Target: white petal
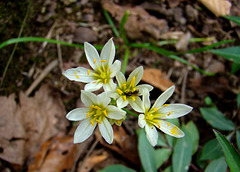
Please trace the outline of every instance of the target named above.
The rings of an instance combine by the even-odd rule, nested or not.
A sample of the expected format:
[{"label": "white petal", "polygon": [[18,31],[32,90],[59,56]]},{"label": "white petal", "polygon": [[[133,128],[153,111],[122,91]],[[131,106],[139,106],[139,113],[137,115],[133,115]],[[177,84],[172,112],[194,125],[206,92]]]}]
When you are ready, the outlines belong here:
[{"label": "white petal", "polygon": [[[62,73],[62,74],[70,80],[77,81],[81,82],[88,83],[94,80],[92,73],[93,71],[89,69],[82,67],[78,67],[76,68],[72,68],[67,70]],[[89,76],[88,74],[89,71]]]},{"label": "white petal", "polygon": [[114,83],[112,79],[110,79],[108,83],[104,84],[103,83],[103,88],[105,92],[110,92],[114,90],[115,90],[117,85]]},{"label": "white petal", "polygon": [[126,79],[122,72],[119,71],[116,76],[116,79],[118,83],[119,87],[123,86],[121,85],[125,83],[126,83]]},{"label": "white petal", "polygon": [[106,92],[104,92],[100,94],[97,96],[97,104],[101,105],[99,104],[101,104],[105,107],[111,102],[111,98],[108,96]]},{"label": "white petal", "polygon": [[116,100],[117,99],[120,97],[118,93],[114,92],[108,93],[110,95],[108,96]]},{"label": "white petal", "polygon": [[143,113],[145,109],[144,108],[143,103],[139,97],[135,97],[135,101],[134,101],[131,99],[128,100],[130,105],[134,110],[138,112]]},{"label": "white petal", "polygon": [[[93,46],[90,44],[86,42],[84,42],[84,48],[86,56],[87,59],[91,67],[95,70],[98,68],[96,67],[101,65],[101,64],[100,60],[101,62],[101,60],[97,51],[94,46]],[[96,62],[95,60],[96,58]]]},{"label": "white petal", "polygon": [[85,85],[84,90],[89,91],[95,91],[100,89],[103,85],[103,83],[99,83],[94,81],[92,82],[91,82]]},{"label": "white petal", "polygon": [[135,76],[135,85],[137,85],[140,81],[142,79],[143,73],[143,68],[144,67],[140,66],[137,68],[133,71],[132,71],[127,80],[127,83],[130,84],[134,76]]},{"label": "white petal", "polygon": [[115,60],[115,61],[110,67],[110,71],[111,73],[110,78],[113,78],[115,75],[116,77],[116,75],[120,70],[121,66],[121,62],[119,60]]},{"label": "white petal", "polygon": [[166,117],[161,118],[163,119],[171,119],[180,117],[185,115],[192,111],[193,108],[187,105],[183,104],[168,104],[170,105],[161,108],[158,112],[162,114],[168,114],[164,116]]},{"label": "white petal", "polygon": [[178,128],[178,127],[171,123],[161,120],[160,121],[158,124],[160,125],[160,130],[169,135],[179,138],[184,137],[185,133],[184,135],[183,131]]},{"label": "white petal", "polygon": [[138,118],[138,125],[142,128],[144,128],[146,124],[145,117],[145,115],[144,114],[140,114]]},{"label": "white petal", "polygon": [[160,95],[152,107],[152,109],[154,108],[158,108],[162,106],[171,96],[173,93],[175,89],[175,86],[173,85]]},{"label": "white petal", "polygon": [[115,48],[112,38],[104,45],[104,46],[102,50],[100,55],[101,59],[102,60],[106,60],[106,61],[109,67],[109,65],[111,65],[114,59],[115,55]]},{"label": "white petal", "polygon": [[89,119],[85,119],[87,120],[84,120],[80,123],[75,132],[74,137],[74,143],[80,143],[84,141],[89,138],[92,134],[96,126],[96,122],[94,120],[94,126],[90,123]]},{"label": "white petal", "polygon": [[119,120],[123,118],[126,114],[126,112],[125,111],[121,109],[116,107],[116,106],[109,105],[107,108],[108,113],[107,114],[108,116],[106,117],[113,119]]},{"label": "white petal", "polygon": [[81,93],[81,99],[84,105],[88,107],[92,105],[97,103],[97,96],[94,94],[90,92],[82,90]]},{"label": "white petal", "polygon": [[111,144],[113,141],[113,131],[112,127],[109,122],[105,117],[101,122],[102,123],[97,125],[99,125],[100,132],[103,137],[107,143]]},{"label": "white petal", "polygon": [[127,106],[129,102],[128,101],[127,99],[126,101],[121,97],[120,96],[117,100],[117,104],[118,108],[123,108]]},{"label": "white petal", "polygon": [[148,111],[149,110],[151,105],[150,101],[149,92],[147,89],[144,89],[143,94],[143,98],[144,112],[147,110]]},{"label": "white petal", "polygon": [[150,90],[151,92],[154,87],[148,84],[142,84],[137,86],[136,85],[136,89],[138,89],[141,95],[143,94],[143,90],[146,89],[150,92]]},{"label": "white petal", "polygon": [[67,114],[66,117],[67,119],[73,121],[77,121],[82,120],[87,118],[87,113],[89,112],[89,108],[78,108],[74,109]]},{"label": "white petal", "polygon": [[146,125],[145,128],[147,138],[151,145],[154,146],[157,144],[158,136],[157,130],[156,130],[155,126],[151,125]]}]

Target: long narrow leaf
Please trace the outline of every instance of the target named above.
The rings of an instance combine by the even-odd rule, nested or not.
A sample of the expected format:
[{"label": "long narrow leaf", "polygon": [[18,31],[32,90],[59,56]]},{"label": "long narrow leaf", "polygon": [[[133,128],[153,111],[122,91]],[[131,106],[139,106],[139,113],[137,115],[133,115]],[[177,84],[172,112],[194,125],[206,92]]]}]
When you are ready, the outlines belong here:
[{"label": "long narrow leaf", "polygon": [[210,163],[209,163],[204,172],[226,172],[227,168],[227,163],[225,161],[224,157],[221,157],[221,158],[214,160]]},{"label": "long narrow leaf", "polygon": [[215,130],[213,130],[215,135],[221,146],[227,163],[231,171],[232,172],[239,172],[240,170],[240,155],[229,142],[226,138],[226,137],[222,135],[222,134]]},{"label": "long narrow leaf", "polygon": [[154,152],[155,151],[153,147],[150,144],[146,137],[146,134],[144,129],[139,129],[138,131],[137,129],[138,139],[138,150],[140,158],[144,171],[149,172],[155,172],[157,171]]},{"label": "long narrow leaf", "polygon": [[240,17],[234,16],[223,16],[224,18],[228,18],[227,19],[232,21],[238,24],[239,26],[240,24]]},{"label": "long narrow leaf", "polygon": [[214,49],[208,50],[211,52],[218,55],[223,57],[228,60],[234,61],[236,63],[240,63],[240,46],[236,46],[234,47],[225,48],[219,49]]},{"label": "long narrow leaf", "polygon": [[130,12],[131,11],[127,10],[121,20],[120,25],[120,33],[123,40],[125,44],[126,45],[130,44],[129,43],[127,39],[125,30],[124,26],[128,19],[128,14],[129,16]]}]

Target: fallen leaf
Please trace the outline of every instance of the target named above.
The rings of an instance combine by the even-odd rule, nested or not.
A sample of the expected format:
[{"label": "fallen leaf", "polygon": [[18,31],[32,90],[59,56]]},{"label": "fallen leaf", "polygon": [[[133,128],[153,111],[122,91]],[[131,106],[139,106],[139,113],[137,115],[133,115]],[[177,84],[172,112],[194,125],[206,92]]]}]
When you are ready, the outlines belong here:
[{"label": "fallen leaf", "polygon": [[68,170],[72,168],[75,162],[75,157],[76,153],[77,145],[72,143],[73,137],[67,136],[63,136],[65,137],[55,138],[46,142],[42,145],[40,150],[36,155],[34,161],[29,165],[28,172],[38,171],[39,172],[46,172],[44,171],[51,172],[60,172]]},{"label": "fallen leaf", "polygon": [[227,0],[200,0],[201,3],[205,6],[218,17],[221,16],[225,15],[229,15],[230,13],[231,3]]},{"label": "fallen leaf", "polygon": [[18,112],[21,118],[26,134],[27,140],[25,146],[25,152],[26,156],[33,157],[35,153],[43,143],[53,136],[62,135],[65,133],[66,127],[68,125],[68,121],[65,117],[66,113],[65,108],[61,100],[59,95],[46,85],[44,85],[35,93],[34,97],[27,97],[24,93],[20,92],[20,107]]},{"label": "fallen leaf", "polygon": [[191,37],[191,33],[189,32],[187,32],[187,33],[180,37],[180,38],[176,44],[175,46],[178,51],[183,51],[181,52],[187,51],[188,45]]},{"label": "fallen leaf", "polygon": [[85,41],[88,42],[96,42],[97,40],[97,33],[92,30],[92,29],[84,27],[80,27],[76,29],[74,33],[74,36],[73,41],[77,43],[84,43]]},{"label": "fallen leaf", "polygon": [[143,81],[152,85],[157,88],[158,88],[163,91],[167,90],[167,89],[173,85],[175,84],[167,78],[167,75],[160,70],[159,69],[147,68],[149,69],[144,69],[144,73],[142,78],[142,82]]},{"label": "fallen leaf", "polygon": [[106,143],[102,137],[98,129],[95,133],[96,138],[98,139],[101,144],[110,149],[116,152],[127,160],[135,165],[140,165],[140,160],[138,155],[137,144],[137,138],[132,136],[129,136],[126,132],[123,127],[119,127],[115,125],[113,125],[114,135],[113,143],[111,144]]},{"label": "fallen leaf", "polygon": [[86,159],[83,164],[82,163],[80,169],[77,170],[80,172],[88,172],[95,166],[103,161],[107,159],[108,156],[107,152],[103,152],[99,155],[97,155],[97,152],[93,152],[93,154]]},{"label": "fallen leaf", "polygon": [[125,23],[124,27],[128,36],[132,39],[135,39],[140,38],[144,36],[143,34],[144,32],[149,34],[155,38],[155,39],[159,39],[162,33],[166,32],[168,28],[166,20],[162,19],[158,19],[150,14],[140,6],[136,6],[133,8],[125,6],[120,6],[113,3],[107,2],[103,2],[102,5],[104,9],[105,9],[120,23],[121,20],[125,12],[128,10],[130,11],[127,22]]},{"label": "fallen leaf", "polygon": [[0,150],[1,148],[0,154],[0,158],[11,163],[19,165],[23,165],[25,156],[24,155],[24,146],[26,138],[26,135],[21,121],[18,115],[17,114],[17,105],[15,101],[15,96],[16,95],[12,94],[8,97],[1,96],[0,99],[0,119],[1,117],[0,124]]}]

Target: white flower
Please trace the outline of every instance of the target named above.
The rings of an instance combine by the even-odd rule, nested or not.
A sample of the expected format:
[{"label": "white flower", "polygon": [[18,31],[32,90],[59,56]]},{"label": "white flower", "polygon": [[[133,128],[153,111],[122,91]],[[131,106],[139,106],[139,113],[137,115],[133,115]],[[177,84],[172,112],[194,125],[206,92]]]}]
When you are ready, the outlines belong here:
[{"label": "white flower", "polygon": [[121,63],[118,59],[113,63],[114,58],[115,54],[115,47],[112,38],[104,45],[104,46],[101,52],[100,57],[96,49],[90,44],[86,42],[84,44],[84,48],[86,55],[88,61],[93,70],[82,67],[80,67],[69,69],[63,72],[63,75],[67,77],[67,78],[71,80],[83,82],[88,84],[85,85],[85,90],[88,91],[95,91],[99,89],[103,86],[104,90],[107,91],[113,89],[114,85],[112,78],[118,73],[121,67]]},{"label": "white flower", "polygon": [[175,86],[172,86],[167,90],[160,95],[152,107],[150,107],[149,92],[145,90],[143,95],[142,110],[136,109],[135,110],[139,112],[145,114],[140,114],[138,119],[138,123],[141,128],[145,127],[146,135],[147,133],[147,138],[153,147],[157,144],[158,137],[158,134],[156,128],[160,129],[160,130],[169,135],[179,138],[184,137],[185,134],[178,127],[173,124],[163,120],[166,119],[171,119],[180,117],[185,115],[192,111],[192,107],[189,106],[184,104],[164,104],[174,92]]},{"label": "white flower", "polygon": [[94,94],[90,92],[82,90],[81,93],[81,99],[83,103],[87,108],[77,108],[69,112],[66,116],[66,118],[72,121],[77,121],[82,120],[82,121],[77,128],[74,135],[74,143],[80,143],[84,141],[91,136],[96,126],[98,125],[99,127],[100,132],[104,139],[110,144],[112,143],[113,139],[113,130],[107,118],[118,120],[123,118],[126,114],[126,112],[114,106],[108,104],[111,102],[110,96],[109,98],[105,92],[104,92],[100,94],[97,96]]},{"label": "white flower", "polygon": [[141,110],[141,99],[138,97],[141,96],[143,94],[143,90],[145,89],[149,91],[150,91],[154,88],[150,85],[146,84],[137,85],[140,81],[143,75],[143,67],[141,66],[132,71],[127,80],[126,79],[124,75],[120,72],[117,73],[116,77],[118,84],[118,86],[114,89],[112,94],[110,96],[115,99],[118,107],[121,108],[122,108],[128,105],[128,103],[135,109]]}]

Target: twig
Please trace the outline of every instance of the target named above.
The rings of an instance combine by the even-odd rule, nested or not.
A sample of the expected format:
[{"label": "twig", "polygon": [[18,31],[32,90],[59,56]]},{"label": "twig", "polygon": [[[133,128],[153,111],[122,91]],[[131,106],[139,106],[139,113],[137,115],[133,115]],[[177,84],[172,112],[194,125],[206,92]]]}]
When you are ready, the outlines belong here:
[{"label": "twig", "polygon": [[[56,22],[57,24],[56,20],[50,29],[46,37],[44,38],[49,39],[50,39],[52,35],[52,33],[54,29],[56,26]],[[48,42],[46,41],[44,42],[43,42],[41,47],[38,52],[39,54],[42,53]]]},{"label": "twig", "polygon": [[49,72],[57,66],[58,62],[58,60],[54,60],[46,67],[45,67],[41,74],[39,76],[31,85],[27,90],[25,93],[28,97],[31,93],[37,86],[45,77]]},{"label": "twig", "polygon": [[[58,54],[59,66],[61,70],[62,73],[63,71],[63,64],[62,57],[61,48],[60,44],[57,44],[57,50]],[[56,38],[59,42],[59,36],[57,33]]]},{"label": "twig", "polygon": [[188,69],[186,69],[185,73],[184,73],[182,85],[181,90],[181,103],[185,103],[186,102],[185,97],[186,85],[188,73]]}]

